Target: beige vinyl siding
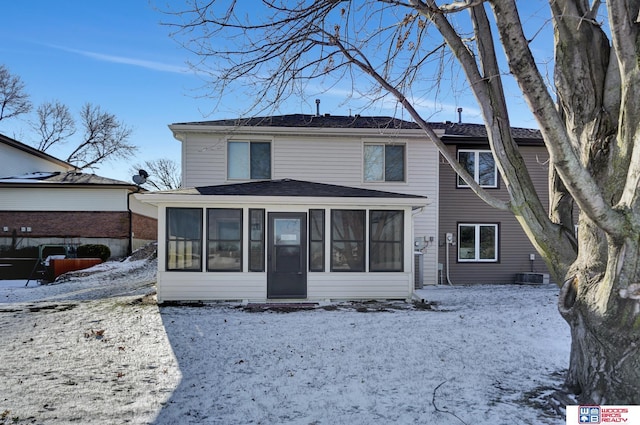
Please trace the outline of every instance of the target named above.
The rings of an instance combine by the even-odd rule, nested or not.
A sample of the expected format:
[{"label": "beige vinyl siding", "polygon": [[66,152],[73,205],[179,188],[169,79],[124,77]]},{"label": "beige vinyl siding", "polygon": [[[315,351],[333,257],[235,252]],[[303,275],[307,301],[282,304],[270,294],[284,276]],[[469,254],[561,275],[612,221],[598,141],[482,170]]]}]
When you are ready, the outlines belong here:
[{"label": "beige vinyl siding", "polygon": [[[267,301],[267,282],[266,273],[228,273],[166,272],[159,271],[157,276],[158,298],[160,302],[176,300],[192,300],[211,301],[216,300],[262,302]],[[307,285],[307,300],[312,301],[359,299],[407,299],[411,297],[413,286],[411,273],[309,273]]]},{"label": "beige vinyl siding", "polygon": [[[449,249],[449,276],[452,284],[499,283],[514,283],[516,273],[531,272],[530,253],[535,255],[533,270],[539,273],[549,273],[546,267],[512,213],[496,210],[486,205],[469,188],[456,188],[456,175],[448,164],[441,160],[440,175],[440,218],[439,223],[440,241],[445,242],[445,233],[453,233],[457,244],[458,223],[483,224],[498,224],[498,262],[457,262],[457,246],[449,246],[445,244],[439,248],[439,262],[443,264],[446,276],[446,249]],[[547,161],[548,156],[544,147],[522,146],[520,150],[545,208],[548,208]],[[508,194],[503,181],[499,178],[499,188],[488,190],[490,194],[508,200]],[[455,153],[455,146],[450,146],[451,151]]]},{"label": "beige vinyl siding", "polygon": [[194,134],[190,133],[185,136],[183,144],[183,165],[182,169],[183,177],[183,187],[196,187],[222,184],[227,183],[226,174],[226,140],[224,137],[208,134],[198,133]]},{"label": "beige vinyl siding", "polygon": [[[429,205],[415,215],[414,228],[415,235],[428,240],[431,236],[435,240],[424,249],[424,284],[437,284],[437,272],[438,220],[438,161],[439,155],[434,145],[424,138],[382,135],[352,136],[347,128],[342,135],[331,134],[326,136],[319,127],[318,134],[297,136],[295,129],[267,135],[239,133],[228,136],[216,133],[201,133],[183,132],[180,137],[183,142],[183,187],[193,187],[234,183],[239,181],[229,181],[226,176],[226,140],[263,140],[272,142],[272,179],[282,179],[286,178],[393,192],[427,196]],[[381,143],[405,143],[406,182],[363,182],[363,149],[366,142]]]},{"label": "beige vinyl siding", "polygon": [[192,272],[170,272],[158,271],[157,278],[157,295],[160,302],[175,300],[199,300],[203,301],[220,300],[266,300],[266,273],[234,273]]},{"label": "beige vinyl siding", "polygon": [[310,273],[308,281],[308,298],[316,300],[337,300],[360,299],[409,299],[413,291],[412,273]]},{"label": "beige vinyl siding", "polygon": [[362,181],[361,174],[361,158],[362,146],[360,138],[311,138],[307,136],[303,138],[293,137],[281,137],[274,141],[273,151],[273,179],[290,178],[294,179],[356,187],[361,185]]},{"label": "beige vinyl siding", "polygon": [[[127,211],[127,189],[123,188],[109,189],[87,189],[74,187],[62,188],[45,187],[41,188],[27,187],[29,188],[0,188],[0,210],[41,211]],[[48,184],[42,182],[43,186]]]}]

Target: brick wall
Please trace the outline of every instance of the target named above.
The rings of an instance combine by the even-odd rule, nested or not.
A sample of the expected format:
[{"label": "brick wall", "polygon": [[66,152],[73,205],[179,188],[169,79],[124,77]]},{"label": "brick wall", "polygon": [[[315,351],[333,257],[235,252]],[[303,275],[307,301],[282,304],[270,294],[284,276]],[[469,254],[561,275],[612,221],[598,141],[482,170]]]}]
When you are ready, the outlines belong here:
[{"label": "brick wall", "polygon": [[157,219],[152,218],[133,213],[132,222],[133,226],[133,232],[136,239],[151,240],[157,240]]},{"label": "brick wall", "polygon": [[[0,211],[0,235],[7,236],[13,233],[14,229],[19,237],[50,237],[73,238],[83,237],[94,238],[128,238],[129,230],[129,217],[128,212],[73,212],[61,211],[57,212],[17,211]],[[30,227],[31,231],[25,233],[22,229]],[[153,240],[156,236],[155,230]],[[8,230],[4,230],[5,226]]]}]

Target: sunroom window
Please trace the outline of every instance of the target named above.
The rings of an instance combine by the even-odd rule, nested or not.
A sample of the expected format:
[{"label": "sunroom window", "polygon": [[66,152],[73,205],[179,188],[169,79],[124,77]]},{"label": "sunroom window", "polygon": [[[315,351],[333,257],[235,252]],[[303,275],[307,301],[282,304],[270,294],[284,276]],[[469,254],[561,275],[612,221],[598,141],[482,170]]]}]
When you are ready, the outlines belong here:
[{"label": "sunroom window", "polygon": [[370,271],[374,272],[379,271],[403,271],[404,219],[403,211],[372,210],[370,214]]},{"label": "sunroom window", "polygon": [[250,220],[249,224],[250,228],[249,267],[249,271],[260,272],[265,271],[265,209],[250,209],[249,214]]},{"label": "sunroom window", "polygon": [[207,271],[242,271],[242,222],[243,218],[241,209],[207,209],[207,250],[208,254]]},{"label": "sunroom window", "polygon": [[324,271],[325,253],[324,255],[325,239],[325,210],[321,209],[312,209],[309,213],[309,271],[321,272]]},{"label": "sunroom window", "polygon": [[331,271],[338,271],[361,272],[365,270],[365,210],[331,210]]},{"label": "sunroom window", "polygon": [[169,271],[202,271],[202,209],[196,208],[167,208],[166,213],[167,220],[166,231],[166,269]]}]

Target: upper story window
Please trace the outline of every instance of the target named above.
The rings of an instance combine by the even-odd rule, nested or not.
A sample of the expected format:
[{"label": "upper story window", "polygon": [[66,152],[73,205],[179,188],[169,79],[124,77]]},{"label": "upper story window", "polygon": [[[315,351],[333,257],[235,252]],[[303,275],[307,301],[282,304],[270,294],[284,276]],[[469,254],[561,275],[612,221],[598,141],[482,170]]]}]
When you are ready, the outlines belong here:
[{"label": "upper story window", "polygon": [[400,144],[378,144],[368,143],[364,145],[364,180],[370,182],[380,181],[381,182],[398,182],[405,181],[405,146]]},{"label": "upper story window", "polygon": [[[469,173],[480,186],[490,188],[497,188],[497,169],[493,155],[490,150],[470,150],[462,149],[458,151],[458,161]],[[469,187],[459,175],[457,182],[458,187]]]},{"label": "upper story window", "polygon": [[229,141],[227,145],[227,173],[229,179],[271,179],[271,143],[262,141]]}]

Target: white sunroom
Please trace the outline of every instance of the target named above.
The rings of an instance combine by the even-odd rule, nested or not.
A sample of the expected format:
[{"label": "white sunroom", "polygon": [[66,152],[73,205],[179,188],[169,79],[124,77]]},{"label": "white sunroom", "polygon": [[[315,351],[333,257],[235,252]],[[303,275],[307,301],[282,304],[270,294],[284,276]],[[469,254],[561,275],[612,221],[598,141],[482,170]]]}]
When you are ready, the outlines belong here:
[{"label": "white sunroom", "polygon": [[427,204],[427,197],[286,179],[282,179],[157,192],[136,195],[140,200],[158,206],[158,260],[157,293],[159,302],[173,301],[314,302],[332,300],[372,299],[410,299],[414,291],[413,212]]}]

